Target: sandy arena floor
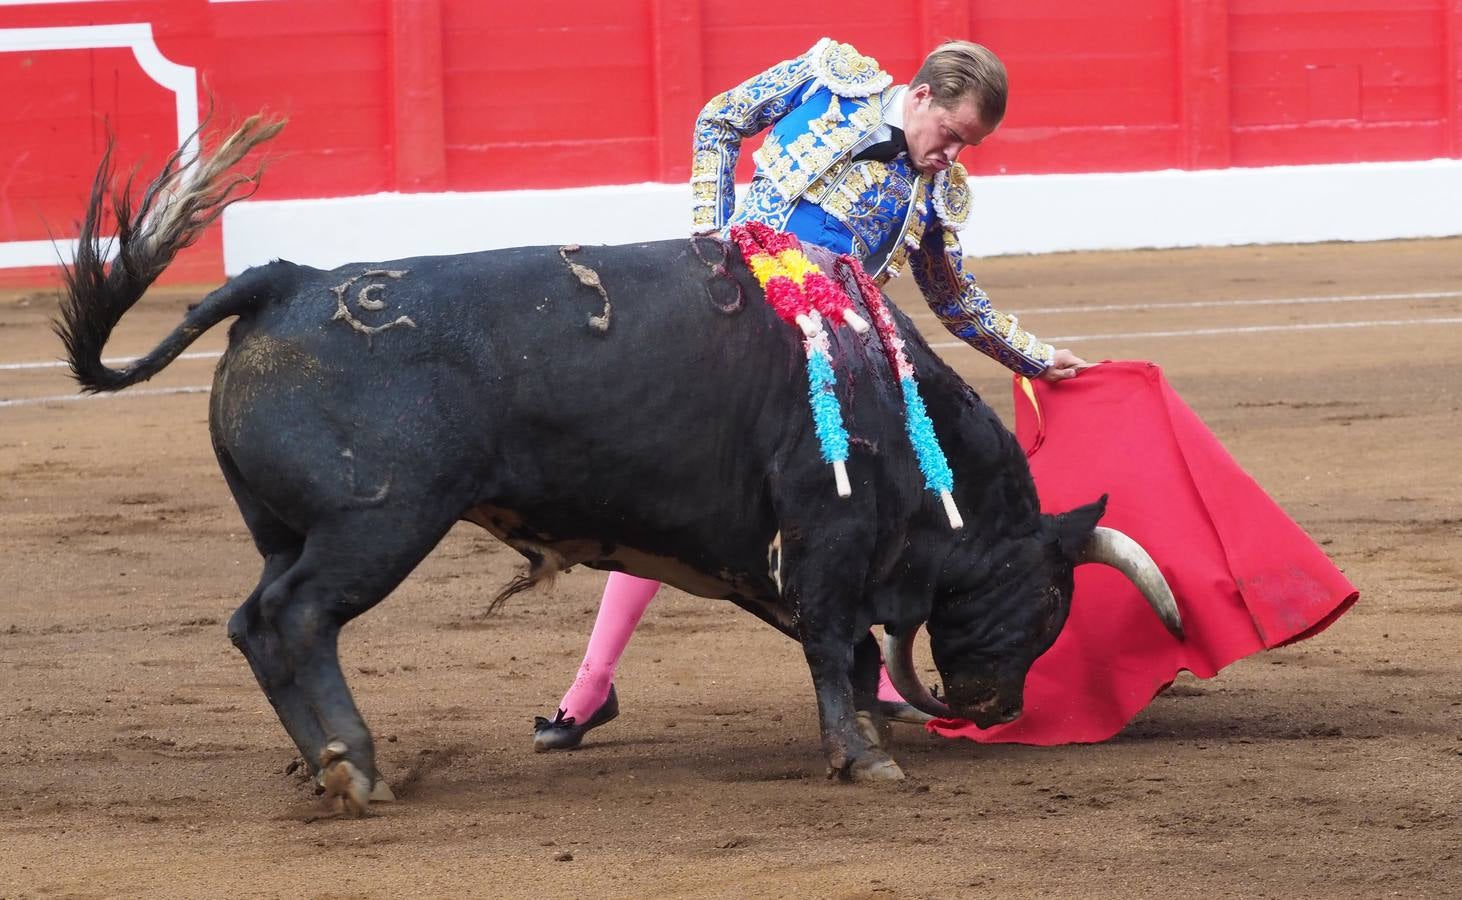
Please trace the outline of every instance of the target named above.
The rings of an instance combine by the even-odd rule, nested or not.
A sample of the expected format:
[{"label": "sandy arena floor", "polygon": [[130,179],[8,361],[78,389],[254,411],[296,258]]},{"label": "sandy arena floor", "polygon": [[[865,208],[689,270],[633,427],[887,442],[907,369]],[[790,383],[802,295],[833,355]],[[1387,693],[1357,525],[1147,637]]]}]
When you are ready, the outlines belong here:
[{"label": "sandy arena floor", "polygon": [[[361,821],[324,818],[283,732],[223,625],[254,584],[259,563],[209,451],[205,394],[155,391],[209,384],[212,359],[180,360],[154,382],[113,399],[74,402],[63,369],[21,366],[57,357],[50,295],[0,294],[0,897],[724,896],[729,897],[1457,897],[1462,889],[1462,480],[1462,240],[997,258],[977,267],[990,293],[1034,331],[1090,358],[1151,358],[1246,468],[1320,542],[1363,591],[1358,607],[1316,640],[1240,662],[1209,682],[1185,677],[1110,743],[1049,749],[950,742],[901,725],[894,751],[910,778],[898,787],[851,786],[825,780],[809,677],[797,648],[736,608],[667,591],[650,610],[617,678],[624,714],[575,753],[532,754],[531,716],[550,711],[575,670],[603,577],[580,569],[485,621],[478,617],[495,591],[522,567],[520,557],[471,525],[461,525],[393,597],[347,630],[342,654],[400,801]],[[130,314],[108,351],[119,356],[150,349],[198,292],[157,291]],[[1008,377],[968,348],[942,350],[1004,416],[1010,412]],[[217,328],[191,350],[220,350],[226,329]],[[927,312],[917,320],[936,341],[950,339]],[[911,312],[923,306],[902,282],[894,295]]]}]

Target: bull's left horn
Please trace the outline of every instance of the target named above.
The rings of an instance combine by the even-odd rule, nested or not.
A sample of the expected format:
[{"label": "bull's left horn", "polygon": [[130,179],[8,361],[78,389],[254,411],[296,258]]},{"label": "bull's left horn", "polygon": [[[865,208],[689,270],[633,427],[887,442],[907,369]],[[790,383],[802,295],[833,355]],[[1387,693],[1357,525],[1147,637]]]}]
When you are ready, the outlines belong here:
[{"label": "bull's left horn", "polygon": [[883,640],[884,662],[890,681],[901,696],[918,710],[937,718],[960,718],[948,706],[933,696],[920,680],[915,670],[913,660],[914,641],[922,623],[914,625],[898,635],[885,633]]},{"label": "bull's left horn", "polygon": [[1102,526],[1097,526],[1081,562],[1109,565],[1119,571],[1132,581],[1172,635],[1180,640],[1184,637],[1182,622],[1173,593],[1153,559],[1134,539],[1117,530]]}]

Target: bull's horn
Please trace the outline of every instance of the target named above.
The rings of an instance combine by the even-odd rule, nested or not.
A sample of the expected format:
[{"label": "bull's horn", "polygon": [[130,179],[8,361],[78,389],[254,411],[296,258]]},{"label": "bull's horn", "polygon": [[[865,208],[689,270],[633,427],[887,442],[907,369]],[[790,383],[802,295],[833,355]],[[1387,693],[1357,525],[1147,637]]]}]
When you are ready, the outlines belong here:
[{"label": "bull's horn", "polygon": [[1117,530],[1102,526],[1097,526],[1081,562],[1109,565],[1119,571],[1132,581],[1172,635],[1180,640],[1184,637],[1181,619],[1173,593],[1153,559],[1134,539]]},{"label": "bull's horn", "polygon": [[933,696],[921,681],[915,671],[913,660],[914,642],[921,623],[906,629],[899,635],[885,633],[883,640],[884,663],[891,683],[902,697],[920,711],[938,718],[959,718],[948,706]]}]

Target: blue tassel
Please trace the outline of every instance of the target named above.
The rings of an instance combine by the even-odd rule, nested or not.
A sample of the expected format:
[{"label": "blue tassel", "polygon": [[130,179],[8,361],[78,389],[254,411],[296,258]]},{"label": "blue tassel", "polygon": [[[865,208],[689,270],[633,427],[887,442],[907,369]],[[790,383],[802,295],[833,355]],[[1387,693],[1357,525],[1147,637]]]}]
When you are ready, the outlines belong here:
[{"label": "blue tassel", "polygon": [[809,402],[824,461],[830,463],[848,460],[849,438],[843,424],[839,402],[835,393],[836,378],[827,354],[816,349],[808,358]]},{"label": "blue tassel", "polygon": [[905,405],[906,430],[917,456],[920,469],[925,478],[925,487],[936,493],[942,491],[953,492],[953,476],[945,455],[938,441],[917,385],[913,378],[903,378],[901,384]]}]

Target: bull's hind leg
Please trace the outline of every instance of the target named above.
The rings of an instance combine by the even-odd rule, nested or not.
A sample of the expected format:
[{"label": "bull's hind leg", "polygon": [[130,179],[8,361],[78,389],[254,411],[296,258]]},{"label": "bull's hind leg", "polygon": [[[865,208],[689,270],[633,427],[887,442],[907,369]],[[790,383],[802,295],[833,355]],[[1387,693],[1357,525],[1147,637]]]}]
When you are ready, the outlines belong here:
[{"label": "bull's hind leg", "polygon": [[277,655],[269,645],[271,632],[261,627],[259,600],[264,592],[297,562],[303,550],[304,537],[290,529],[253,495],[226,454],[219,452],[219,460],[223,473],[265,565],[256,588],[229,620],[227,628],[230,640],[246,658],[262,690],[303,755],[309,758],[308,748],[322,742],[319,727],[305,697],[292,679],[286,678],[265,662]]},{"label": "bull's hind leg", "polygon": [[277,654],[269,644],[273,632],[261,626],[259,600],[266,589],[271,585],[298,560],[301,551],[298,547],[290,551],[267,554],[263,573],[255,590],[230,618],[228,632],[230,639],[247,660],[262,690],[302,754],[309,759],[309,748],[320,743],[323,736],[305,697],[292,679],[283,678],[276,668],[266,663]]},{"label": "bull's hind leg", "polygon": [[343,625],[385,598],[443,537],[456,516],[428,517],[374,510],[344,512],[327,526],[311,531],[297,560],[260,592],[246,638],[247,654],[267,692],[282,685],[292,703],[278,706],[282,722],[332,798],[338,798],[347,812],[363,813],[376,791],[384,790],[375,764],[373,740],[350,694],[338,658],[338,636]]}]

